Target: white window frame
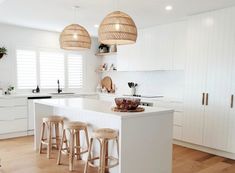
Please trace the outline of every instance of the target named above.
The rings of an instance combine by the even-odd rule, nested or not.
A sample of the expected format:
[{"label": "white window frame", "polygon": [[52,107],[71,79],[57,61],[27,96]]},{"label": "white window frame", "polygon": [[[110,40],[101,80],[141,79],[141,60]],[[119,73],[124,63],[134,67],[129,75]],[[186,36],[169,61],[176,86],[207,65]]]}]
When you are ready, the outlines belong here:
[{"label": "white window frame", "polygon": [[[41,91],[44,92],[56,92],[54,91],[58,89],[57,88],[49,89],[41,88],[40,79],[40,52],[50,52],[63,53],[64,55],[64,79],[65,84],[63,90],[64,92],[69,91],[78,92],[83,90],[87,82],[86,75],[86,68],[87,62],[85,57],[83,53],[81,52],[69,51],[65,51],[60,49],[52,48],[44,48],[40,47],[40,48],[35,47],[21,46],[16,46],[15,49],[14,53],[15,57],[14,65],[15,73],[15,85],[16,91],[25,91],[27,92],[32,90],[30,89],[20,89],[18,88],[17,77],[17,50],[24,50],[35,51],[36,53],[36,65],[37,83],[39,86]],[[83,77],[82,75],[83,80],[83,84],[81,88],[69,88],[68,85],[68,62],[67,57],[68,59],[69,54],[82,56],[83,60]]]}]

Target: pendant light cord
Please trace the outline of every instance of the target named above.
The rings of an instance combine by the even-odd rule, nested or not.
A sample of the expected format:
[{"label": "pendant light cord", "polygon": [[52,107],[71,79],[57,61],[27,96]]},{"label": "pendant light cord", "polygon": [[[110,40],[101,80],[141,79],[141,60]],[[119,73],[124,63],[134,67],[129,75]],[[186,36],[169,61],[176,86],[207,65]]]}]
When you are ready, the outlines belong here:
[{"label": "pendant light cord", "polygon": [[78,12],[79,6],[77,5],[73,7],[74,11],[74,16],[73,23],[76,24],[78,19]]},{"label": "pendant light cord", "polygon": [[118,0],[114,0],[114,11],[118,11]]}]

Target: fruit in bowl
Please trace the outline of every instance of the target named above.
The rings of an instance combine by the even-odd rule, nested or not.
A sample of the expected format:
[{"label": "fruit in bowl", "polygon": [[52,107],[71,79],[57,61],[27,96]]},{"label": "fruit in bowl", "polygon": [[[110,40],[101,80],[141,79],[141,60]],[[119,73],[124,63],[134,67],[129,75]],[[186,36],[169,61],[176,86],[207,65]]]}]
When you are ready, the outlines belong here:
[{"label": "fruit in bowl", "polygon": [[133,98],[115,98],[115,102],[118,109],[125,110],[133,110],[137,109],[137,108],[140,104],[141,99]]}]

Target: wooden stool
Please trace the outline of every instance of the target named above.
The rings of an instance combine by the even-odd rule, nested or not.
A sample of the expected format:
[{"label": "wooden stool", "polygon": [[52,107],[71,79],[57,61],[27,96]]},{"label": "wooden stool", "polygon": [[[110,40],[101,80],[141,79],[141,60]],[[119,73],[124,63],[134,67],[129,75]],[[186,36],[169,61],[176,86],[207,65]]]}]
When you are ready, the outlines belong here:
[{"label": "wooden stool", "polygon": [[[73,171],[74,159],[75,155],[77,158],[77,160],[81,160],[81,155],[88,152],[89,144],[88,132],[87,127],[88,127],[86,123],[80,122],[69,122],[66,124],[66,128],[63,131],[61,145],[59,151],[59,153],[57,163],[59,165],[61,161],[61,154],[64,150],[68,152],[66,153],[69,153],[69,170],[72,171]],[[80,142],[80,132],[84,130],[86,142],[86,148],[82,148]],[[68,146],[68,142],[66,136],[66,129],[69,131],[70,135],[69,148]],[[63,148],[63,144],[67,145],[65,146],[67,147]]]},{"label": "wooden stool", "polygon": [[[118,132],[112,129],[105,128],[94,131],[93,137],[90,140],[90,144],[88,154],[88,158],[85,166],[84,173],[87,173],[88,166],[94,167],[98,167],[98,172],[101,173],[105,173],[106,169],[109,169],[114,167],[118,165],[119,163],[119,147]],[[114,140],[116,142],[117,146],[117,150],[118,158],[113,157],[108,155],[108,144],[110,140]],[[91,155],[93,142],[94,139],[96,139],[99,141],[100,145],[100,156],[98,157],[93,157],[92,159]],[[99,165],[100,166],[97,166],[93,164],[95,160],[100,160]],[[109,161],[114,161],[114,163],[113,165],[109,164]]]},{"label": "wooden stool", "polygon": [[[60,143],[60,130],[59,126],[61,125],[61,131],[62,131],[64,124],[63,119],[64,121],[64,118],[59,116],[50,116],[42,119],[43,123],[42,122],[40,145],[39,151],[40,155],[42,153],[42,149],[43,145],[46,145],[47,147],[47,158],[50,159],[52,149],[55,145],[56,149],[59,149]],[[45,134],[45,127],[47,130],[47,138],[44,138]],[[53,125],[55,132],[54,133],[55,137],[53,137]],[[55,143],[53,143],[53,140],[55,140]]]}]

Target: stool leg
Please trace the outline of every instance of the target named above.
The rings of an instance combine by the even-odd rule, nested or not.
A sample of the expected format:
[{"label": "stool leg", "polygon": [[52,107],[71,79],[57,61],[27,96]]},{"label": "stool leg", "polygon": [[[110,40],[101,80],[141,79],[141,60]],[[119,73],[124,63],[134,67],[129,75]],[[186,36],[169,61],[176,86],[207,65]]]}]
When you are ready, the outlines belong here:
[{"label": "stool leg", "polygon": [[59,137],[60,137],[59,134],[59,123],[55,123],[55,129],[56,143],[56,149],[59,149],[60,142]]},{"label": "stool leg", "polygon": [[100,164],[99,173],[105,173],[105,167],[106,153],[106,140],[104,140],[106,139],[102,140],[102,146],[101,144],[102,149],[101,152],[102,150],[101,154],[100,159]]},{"label": "stool leg", "polygon": [[91,153],[93,142],[93,138],[90,139],[90,144],[88,150],[88,154],[85,166],[84,171],[84,173],[87,173],[88,167],[88,165],[90,161],[91,157]]},{"label": "stool leg", "polygon": [[117,148],[118,160],[119,158],[119,139],[116,139]]},{"label": "stool leg", "polygon": [[[76,135],[76,143],[75,141],[76,145],[76,146],[80,147],[81,146],[80,141],[80,131],[78,130],[75,135]],[[80,152],[81,152],[80,148],[76,148],[77,160],[81,160],[81,156]]]},{"label": "stool leg", "polygon": [[50,159],[51,152],[52,146],[52,136],[51,138],[52,132],[52,127],[51,129],[52,124],[51,123],[47,124],[48,126],[48,137],[47,138],[48,142],[47,151],[47,158]]},{"label": "stool leg", "polygon": [[89,140],[87,128],[85,128],[84,131],[85,131],[85,135],[87,147],[88,150],[89,148]]},{"label": "stool leg", "polygon": [[61,144],[59,150],[57,161],[57,164],[60,165],[61,159],[61,153],[63,148],[63,144],[66,142],[67,144],[67,141],[64,140],[66,140],[65,137],[65,130],[63,130],[62,135]]},{"label": "stool leg", "polygon": [[74,155],[74,137],[75,135],[73,130],[71,130],[70,133],[70,145],[69,160],[69,170],[72,171],[73,171],[73,167]]},{"label": "stool leg", "polygon": [[44,139],[45,125],[45,124],[43,121],[41,128],[41,134],[40,143],[39,152],[41,155],[42,151],[42,144],[43,146],[42,142]]},{"label": "stool leg", "polygon": [[[108,148],[108,140],[106,140],[105,145],[105,167],[108,166],[108,155],[109,157]],[[105,173],[109,173],[109,169],[107,168],[105,168]]]}]

